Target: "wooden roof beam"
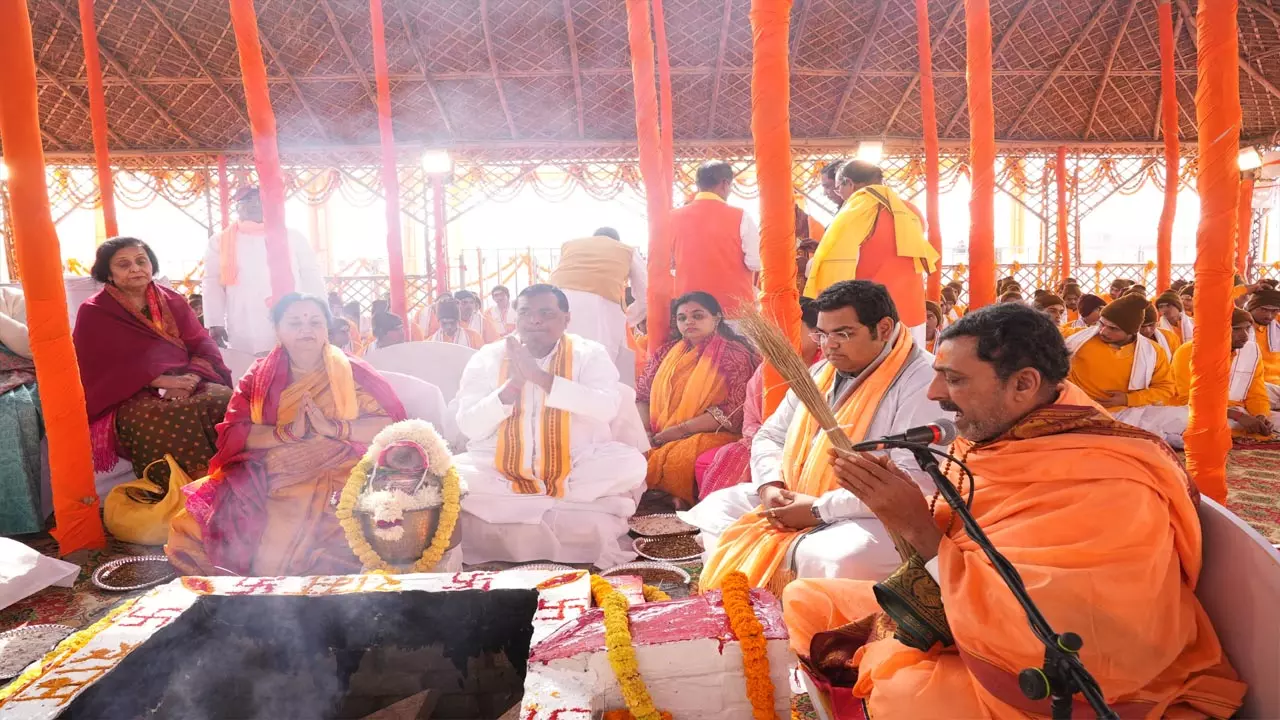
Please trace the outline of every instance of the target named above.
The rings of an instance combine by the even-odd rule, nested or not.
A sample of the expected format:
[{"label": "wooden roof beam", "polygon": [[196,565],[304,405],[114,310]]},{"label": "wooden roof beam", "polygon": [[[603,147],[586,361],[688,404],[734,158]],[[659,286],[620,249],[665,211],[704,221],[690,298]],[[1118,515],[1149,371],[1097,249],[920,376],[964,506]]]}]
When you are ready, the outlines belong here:
[{"label": "wooden roof beam", "polygon": [[794,67],[798,49],[805,34],[813,5],[819,0],[795,0],[800,6],[799,15],[794,26],[796,31],[794,33],[795,41],[790,44],[788,61],[789,70],[794,71]]},{"label": "wooden roof beam", "polygon": [[428,73],[426,60],[408,21],[404,14],[400,12],[398,6],[392,5],[392,13],[399,18],[406,37],[413,54],[424,84],[439,114],[447,132],[451,135],[455,134],[447,112],[437,90],[432,76]]},{"label": "wooden roof beam", "polygon": [[856,57],[847,83],[829,129],[829,133],[834,135],[841,119],[844,114],[855,87],[860,77],[862,70],[871,48],[883,24],[887,7],[887,0],[877,0],[873,22],[867,33]]},{"label": "wooden roof beam", "polygon": [[68,147],[67,143],[47,131],[42,127],[40,130],[41,135],[45,142],[56,150],[66,150]]},{"label": "wooden roof beam", "polygon": [[[921,75],[917,69],[890,116],[882,133],[887,135],[896,121],[911,93],[915,90],[919,83]],[[956,2],[946,20],[940,32],[931,36],[931,49],[935,49],[939,38],[943,37],[948,32],[959,17],[964,8],[964,2]],[[935,70],[934,77],[940,77]]]},{"label": "wooden roof beam", "polygon": [[480,0],[480,18],[485,47],[500,106],[504,114],[510,135],[514,140],[518,137],[513,117],[506,99],[498,69],[488,17],[488,0]]},{"label": "wooden roof beam", "polygon": [[563,0],[563,8],[575,96],[577,127],[579,138],[585,138],[584,106],[578,50],[571,6],[571,0]]},{"label": "wooden roof beam", "polygon": [[171,24],[158,7],[152,0],[141,0],[142,4],[146,7],[173,39],[188,55],[201,73],[211,81],[215,89],[237,114],[246,126],[249,126],[250,122],[246,112],[237,101],[233,98],[220,81],[216,78],[193,48],[179,32],[175,26]]},{"label": "wooden roof beam", "polygon": [[346,40],[342,27],[333,10],[329,0],[320,0],[320,4],[342,52],[352,67],[370,98],[376,105],[377,99],[375,90],[362,66],[358,61],[352,49]]},{"label": "wooden roof beam", "polygon": [[1260,14],[1264,16],[1280,29],[1280,12],[1277,12],[1258,0],[1239,0],[1240,5]]},{"label": "wooden roof beam", "polygon": [[712,136],[715,124],[724,67],[724,59],[731,20],[732,0],[725,0],[723,9],[722,18],[716,62],[713,77],[713,85],[705,132],[707,136]]},{"label": "wooden roof beam", "polygon": [[[995,63],[999,58],[1003,50],[1011,40],[1014,33],[1029,11],[1032,5],[1037,0],[1025,0],[1017,12],[1010,24],[993,46],[992,59],[993,69]],[[967,94],[944,127],[940,135],[948,135],[967,107]],[[964,5],[963,0],[958,0],[960,6]]]},{"label": "wooden roof beam", "polygon": [[1004,135],[1009,136],[1022,123],[1029,114],[1031,110],[1043,97],[1071,58],[1078,50],[1085,40],[1092,32],[1100,20],[1103,11],[1116,0],[1102,0],[1095,8],[1083,28],[1058,62],[1051,71],[1044,82],[1031,99],[1005,130]]},{"label": "wooden roof beam", "polygon": [[[68,86],[41,66],[37,60],[37,71],[38,77],[42,76],[78,108],[85,113],[85,117],[89,118],[90,110],[88,104],[79,97],[71,92]],[[108,125],[107,134],[113,145],[121,146],[125,144],[121,137]]]},{"label": "wooden roof beam", "polygon": [[[142,99],[163,121],[169,125],[180,138],[192,146],[196,146],[196,141],[176,120],[164,106],[141,86],[107,48],[99,37],[99,53],[101,57]],[[79,28],[79,19],[71,14],[60,0],[47,0],[47,4],[51,6],[57,11],[64,21],[73,27]]]},{"label": "wooden roof beam", "polygon": [[1110,49],[1108,57],[1099,80],[1097,91],[1085,127],[1082,138],[1087,140],[1091,133],[1101,104],[1101,100],[1107,87],[1115,60],[1137,6],[1139,0],[1130,0],[1121,24]]},{"label": "wooden roof beam", "polygon": [[[1253,80],[1264,87],[1274,97],[1280,98],[1280,89],[1255,68],[1249,60],[1242,55],[1237,58],[1239,67]],[[1186,0],[1176,0],[1179,14],[1186,16],[1187,22],[1184,26],[1194,45],[1198,48],[1198,36],[1188,28],[1194,25],[1194,16]]]},{"label": "wooden roof beam", "polygon": [[273,44],[268,40],[264,29],[259,28],[259,44],[269,57],[271,61],[280,71],[285,80],[289,85],[303,110],[317,130],[323,140],[329,141],[331,137],[326,127],[301,91],[300,87],[285,65],[279,58]]}]

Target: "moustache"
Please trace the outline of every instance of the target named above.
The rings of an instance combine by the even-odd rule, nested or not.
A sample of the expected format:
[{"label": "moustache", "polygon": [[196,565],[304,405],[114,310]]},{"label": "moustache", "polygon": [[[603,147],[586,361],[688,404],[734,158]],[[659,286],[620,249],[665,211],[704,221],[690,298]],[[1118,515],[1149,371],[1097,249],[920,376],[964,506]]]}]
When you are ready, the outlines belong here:
[{"label": "moustache", "polygon": [[939,401],[939,406],[943,411],[952,413],[961,412],[961,408],[952,402],[943,400],[945,401]]}]

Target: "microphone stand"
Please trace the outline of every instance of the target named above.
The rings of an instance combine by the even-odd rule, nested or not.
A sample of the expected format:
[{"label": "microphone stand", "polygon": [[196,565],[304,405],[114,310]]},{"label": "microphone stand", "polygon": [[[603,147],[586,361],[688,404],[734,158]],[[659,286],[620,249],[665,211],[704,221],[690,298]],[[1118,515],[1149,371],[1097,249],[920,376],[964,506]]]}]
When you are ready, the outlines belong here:
[{"label": "microphone stand", "polygon": [[1051,698],[1051,718],[1065,720],[1072,717],[1073,696],[1081,692],[1099,719],[1118,720],[1119,716],[1108,706],[1096,681],[1083,665],[1078,654],[1083,644],[1082,639],[1073,632],[1056,633],[1030,597],[1016,568],[996,549],[971,513],[957,489],[942,472],[933,450],[927,444],[879,441],[881,446],[911,450],[922,470],[929,474],[941,494],[962,522],[966,533],[982,550],[1023,609],[1033,632],[1045,647],[1045,659],[1041,668],[1026,668],[1018,676],[1019,687],[1028,699],[1035,701]]}]

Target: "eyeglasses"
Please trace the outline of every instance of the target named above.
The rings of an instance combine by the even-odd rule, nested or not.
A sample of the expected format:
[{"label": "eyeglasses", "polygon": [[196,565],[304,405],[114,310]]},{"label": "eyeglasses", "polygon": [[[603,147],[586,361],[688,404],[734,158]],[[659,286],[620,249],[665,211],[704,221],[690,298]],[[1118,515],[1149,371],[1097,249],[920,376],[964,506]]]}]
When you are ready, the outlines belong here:
[{"label": "eyeglasses", "polygon": [[854,336],[849,330],[840,330],[832,333],[827,333],[820,331],[811,332],[809,336],[812,341],[819,345],[826,344],[829,338],[838,343],[843,343],[848,341]]}]

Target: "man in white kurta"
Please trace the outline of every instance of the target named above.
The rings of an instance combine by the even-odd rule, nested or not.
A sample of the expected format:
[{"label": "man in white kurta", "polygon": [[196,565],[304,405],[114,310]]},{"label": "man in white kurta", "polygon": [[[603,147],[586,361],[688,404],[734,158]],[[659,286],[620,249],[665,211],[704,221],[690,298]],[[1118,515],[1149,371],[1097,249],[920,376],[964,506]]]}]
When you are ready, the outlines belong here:
[{"label": "man in white kurta", "polygon": [[[266,232],[257,188],[246,188],[237,196],[238,221],[211,237],[206,251],[203,287],[205,322],[214,338],[225,341],[230,348],[254,354],[270,351],[276,344],[276,334],[269,317],[270,304],[273,296],[267,259]],[[325,297],[324,280],[313,250],[299,231],[288,229],[288,239],[295,291]],[[230,252],[230,243],[234,243],[234,258]]]},{"label": "man in white kurta", "polygon": [[628,522],[645,487],[646,462],[639,448],[616,441],[610,425],[619,412],[619,374],[612,360],[598,343],[563,332],[569,321],[568,300],[552,285],[533,285],[517,297],[518,334],[479,349],[465,367],[458,396],[458,428],[468,439],[467,452],[455,458],[455,465],[470,487],[459,522],[465,563],[549,561],[608,567],[635,558],[627,540]]},{"label": "man in white kurta", "polygon": [[[616,360],[626,344],[628,324],[635,327],[646,318],[647,271],[644,260],[635,249],[621,243],[616,229],[605,227],[596,230],[592,237],[568,241],[562,245],[559,264],[550,277],[550,282],[563,290],[569,302],[572,316],[568,331],[593,340],[603,345],[612,359]],[[628,283],[636,300],[624,312],[625,294]]]},{"label": "man in white kurta", "polygon": [[[794,542],[782,566],[796,577],[843,578],[881,580],[901,565],[901,559],[882,524],[859,499],[846,489],[836,488],[811,501],[812,529]],[[751,482],[716,491],[679,517],[699,528],[708,559],[728,527],[761,505],[761,491],[768,486],[783,486],[783,446],[801,404],[794,392],[788,392],[778,408],[759,429],[751,444]],[[950,416],[926,396],[933,378],[932,355],[915,346],[876,407],[864,438],[871,439],[897,433]],[[849,374],[840,372],[828,398],[833,408],[838,408],[881,366],[900,333],[908,331],[895,319],[880,336],[883,347],[870,363]],[[906,450],[891,452],[892,461],[915,480],[923,492],[932,497],[935,486]],[[817,376],[831,360],[834,341],[827,339],[820,343],[825,358],[810,370]],[[834,314],[819,296],[819,325]],[[883,291],[883,287],[866,281],[854,281],[876,287]],[[841,357],[837,369],[848,361]]]}]

